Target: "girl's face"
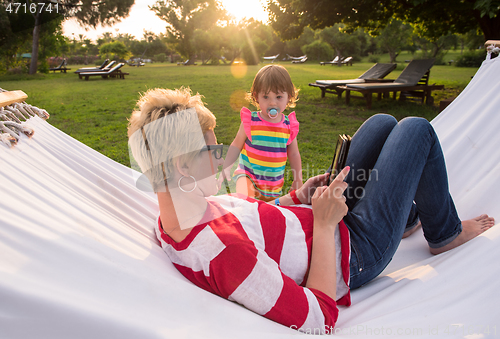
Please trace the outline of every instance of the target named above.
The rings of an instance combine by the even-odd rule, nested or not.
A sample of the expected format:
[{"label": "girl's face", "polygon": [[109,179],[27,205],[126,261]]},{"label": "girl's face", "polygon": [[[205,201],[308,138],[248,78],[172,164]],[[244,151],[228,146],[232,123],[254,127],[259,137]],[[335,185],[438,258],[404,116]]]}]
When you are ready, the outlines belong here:
[{"label": "girl's face", "polygon": [[[286,109],[289,100],[288,93],[284,92],[275,93],[271,91],[267,93],[263,92],[259,92],[257,96],[257,101],[260,107],[265,120],[269,120],[265,118],[269,118],[271,120],[277,120],[281,117],[280,113],[281,113]],[[273,108],[277,110],[276,116],[268,115],[269,111]]]}]

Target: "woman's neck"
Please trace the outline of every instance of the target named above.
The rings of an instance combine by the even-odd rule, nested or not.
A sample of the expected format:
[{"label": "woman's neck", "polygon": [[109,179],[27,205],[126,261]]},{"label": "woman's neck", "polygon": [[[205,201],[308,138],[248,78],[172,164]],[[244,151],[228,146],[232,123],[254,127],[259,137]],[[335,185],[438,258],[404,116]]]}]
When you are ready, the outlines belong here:
[{"label": "woman's neck", "polygon": [[173,190],[172,194],[167,188],[167,192],[158,192],[157,194],[160,212],[160,218],[162,223],[163,231],[173,239],[174,241],[179,242],[185,239],[193,227],[197,225],[202,218],[207,208],[207,202],[205,198],[191,193],[185,193],[178,190]]}]

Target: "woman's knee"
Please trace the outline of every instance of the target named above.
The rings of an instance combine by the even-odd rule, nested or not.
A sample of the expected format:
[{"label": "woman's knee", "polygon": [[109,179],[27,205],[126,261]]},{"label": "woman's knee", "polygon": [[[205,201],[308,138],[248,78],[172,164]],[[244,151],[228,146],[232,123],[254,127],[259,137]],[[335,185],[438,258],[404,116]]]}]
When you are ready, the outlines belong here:
[{"label": "woman's knee", "polygon": [[431,135],[435,134],[433,127],[429,121],[427,119],[419,117],[408,117],[403,119],[399,122],[399,126],[400,126],[405,129],[412,131],[421,132],[426,132],[431,134]]},{"label": "woman's knee", "polygon": [[398,122],[394,116],[387,114],[380,113],[372,116],[366,121],[370,123],[375,123],[381,126],[385,126],[394,127]]},{"label": "woman's knee", "polygon": [[379,113],[381,114],[376,114],[367,119],[360,128],[360,130],[364,130],[369,131],[370,134],[385,135],[386,138],[395,126],[399,123],[397,121],[392,115],[385,114]]},{"label": "woman's knee", "polygon": [[422,142],[425,140],[433,144],[439,139],[433,127],[428,120],[418,117],[409,117],[400,121],[396,129],[397,129],[406,140],[413,142]]}]

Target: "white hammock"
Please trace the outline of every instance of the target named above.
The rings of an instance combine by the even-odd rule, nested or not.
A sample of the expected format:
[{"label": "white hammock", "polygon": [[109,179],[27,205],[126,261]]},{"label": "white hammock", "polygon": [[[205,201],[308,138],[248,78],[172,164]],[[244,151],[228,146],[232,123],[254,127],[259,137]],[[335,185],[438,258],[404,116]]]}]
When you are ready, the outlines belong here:
[{"label": "white hammock", "polygon": [[[161,338],[295,338],[299,333],[264,318],[240,306],[204,291],[187,281],[173,266],[158,244],[153,229],[158,210],[155,196],[135,189],[131,170],[96,152],[53,127],[37,116],[28,120],[35,133],[31,140],[21,133],[19,142],[12,148],[0,145],[0,337],[49,339],[106,338],[134,339]],[[454,250],[438,256],[431,256],[422,235],[418,233],[403,241],[394,259],[381,276],[366,286],[352,292],[353,306],[340,309],[336,338],[392,337],[425,338],[485,338],[500,334],[498,320],[500,260],[500,229],[497,225],[476,239]],[[500,86],[497,76],[500,72],[500,58],[485,61],[470,84],[452,104],[432,122],[442,141],[449,172],[451,190],[461,217],[466,219],[486,212],[500,220],[500,113]]]}]

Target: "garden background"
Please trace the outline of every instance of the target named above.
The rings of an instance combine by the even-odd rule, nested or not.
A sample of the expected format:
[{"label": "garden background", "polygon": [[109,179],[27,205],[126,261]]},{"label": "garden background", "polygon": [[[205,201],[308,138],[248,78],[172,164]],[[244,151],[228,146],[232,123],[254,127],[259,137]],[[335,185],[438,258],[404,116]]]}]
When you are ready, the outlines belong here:
[{"label": "garden background", "polygon": [[[30,75],[0,75],[0,87],[9,90],[22,90],[28,94],[28,103],[46,109],[51,115],[49,123],[101,153],[126,166],[130,166],[127,142],[127,129],[128,119],[142,93],[149,89],[158,87],[167,88],[190,87],[193,92],[202,94],[208,107],[217,117],[216,134],[219,142],[230,145],[240,125],[239,111],[241,107],[250,105],[242,98],[250,88],[255,74],[264,64],[248,66],[242,64],[230,66],[179,66],[169,63],[152,63],[142,67],[125,66],[124,70],[130,74],[124,79],[102,79],[96,76],[88,81],[78,79],[77,75],[70,72]],[[321,66],[317,63],[293,64],[289,62],[280,62],[289,72],[295,85],[300,89],[299,100],[295,109],[300,125],[298,140],[304,171],[304,178],[322,173],[329,167],[337,136],[341,133],[352,134],[370,116],[377,113],[389,113],[401,119],[407,116],[419,116],[432,120],[439,112],[439,102],[444,99],[456,97],[476,72],[476,68],[462,68],[445,65],[436,65],[431,70],[430,83],[445,84],[445,90],[433,92],[435,106],[429,106],[413,102],[402,102],[391,99],[375,100],[372,109],[367,109],[364,101],[352,100],[349,106],[335,95],[328,95],[323,100],[319,89],[307,85],[319,79],[343,79],[356,78],[374,64],[363,59],[351,66]],[[395,79],[408,63],[402,62],[387,78]],[[285,191],[289,188],[292,178],[287,164]],[[381,55],[381,62],[388,62],[389,55]],[[413,55],[403,53],[401,57],[410,59]]]}]

